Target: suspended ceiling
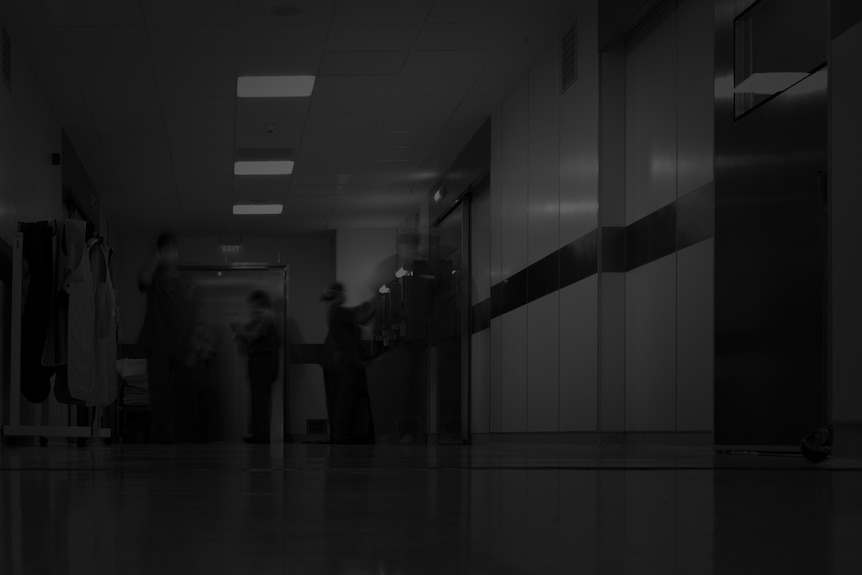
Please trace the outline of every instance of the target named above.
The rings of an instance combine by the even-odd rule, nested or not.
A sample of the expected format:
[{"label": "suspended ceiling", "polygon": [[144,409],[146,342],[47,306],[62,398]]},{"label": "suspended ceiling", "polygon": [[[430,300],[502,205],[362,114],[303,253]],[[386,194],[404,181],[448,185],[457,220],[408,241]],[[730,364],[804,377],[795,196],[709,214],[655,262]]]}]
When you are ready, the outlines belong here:
[{"label": "suspended ceiling", "polygon": [[[151,233],[167,225],[187,234],[244,235],[301,233],[340,228],[393,227],[415,210],[422,196],[554,36],[567,26],[572,2],[557,0],[201,0],[0,0],[13,10],[13,32],[17,46],[38,79],[97,186],[114,228],[130,234]],[[236,99],[236,80],[239,75],[276,75],[307,74],[318,76],[313,95],[303,100]],[[233,163],[238,149],[292,149],[296,165],[294,175],[278,177],[233,176]],[[285,210],[280,216],[233,216],[233,203],[282,202]],[[303,12],[292,16],[275,16],[270,9],[278,4],[302,4]]]}]

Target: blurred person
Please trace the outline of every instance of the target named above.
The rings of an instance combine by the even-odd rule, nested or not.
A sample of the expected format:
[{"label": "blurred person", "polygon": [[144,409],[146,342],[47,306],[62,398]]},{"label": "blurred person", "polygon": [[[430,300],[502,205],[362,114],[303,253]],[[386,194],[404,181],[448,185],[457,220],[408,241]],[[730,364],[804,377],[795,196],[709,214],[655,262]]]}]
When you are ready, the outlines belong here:
[{"label": "blurred person", "polygon": [[146,351],[152,419],[152,440],[157,443],[170,444],[177,443],[175,436],[177,392],[182,383],[186,361],[189,355],[192,318],[191,289],[182,279],[177,266],[179,259],[179,245],[176,236],[170,232],[163,232],[157,238],[156,249],[150,261],[139,275],[139,288],[147,297],[146,312],[138,343]]},{"label": "blurred person", "polygon": [[324,345],[323,362],[327,407],[332,443],[371,444],[375,440],[372,414],[360,336],[360,326],[367,324],[374,317],[374,310],[370,301],[353,308],[345,307],[346,297],[344,285],[335,281],[322,293],[321,300],[328,304],[327,322],[329,331]]},{"label": "blurred person", "polygon": [[209,386],[210,370],[215,353],[215,335],[198,319],[195,324],[191,337],[189,355],[186,360],[186,374],[182,382],[182,386],[178,393],[178,409],[181,415],[182,424],[178,426],[178,439],[190,441],[194,443],[202,443],[206,441],[206,434],[204,430],[204,407],[207,387]]},{"label": "blurred person", "polygon": [[248,296],[250,319],[245,325],[235,322],[231,326],[247,358],[249,379],[251,390],[251,436],[244,439],[247,443],[258,444],[270,444],[272,384],[276,381],[279,371],[279,348],[280,344],[277,327],[270,297],[264,290],[256,290]]}]

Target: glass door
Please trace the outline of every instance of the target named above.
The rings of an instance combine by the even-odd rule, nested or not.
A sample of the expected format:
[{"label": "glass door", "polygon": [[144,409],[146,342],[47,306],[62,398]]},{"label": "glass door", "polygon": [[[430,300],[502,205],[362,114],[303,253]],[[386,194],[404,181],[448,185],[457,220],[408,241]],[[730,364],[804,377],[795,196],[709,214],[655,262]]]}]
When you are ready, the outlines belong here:
[{"label": "glass door", "polygon": [[431,369],[429,406],[430,410],[429,419],[431,435],[441,443],[464,443],[469,441],[469,356],[469,289],[469,234],[466,226],[469,221],[469,205],[462,201],[435,226],[432,243],[432,258],[434,273],[431,326]]}]

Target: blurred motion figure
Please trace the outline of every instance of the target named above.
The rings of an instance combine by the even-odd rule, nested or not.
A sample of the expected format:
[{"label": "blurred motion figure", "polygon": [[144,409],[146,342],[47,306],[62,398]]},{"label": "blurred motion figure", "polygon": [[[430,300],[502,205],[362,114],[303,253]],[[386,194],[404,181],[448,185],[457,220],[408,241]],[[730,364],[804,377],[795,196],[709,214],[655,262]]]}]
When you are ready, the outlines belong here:
[{"label": "blurred motion figure", "polygon": [[368,323],[374,317],[374,309],[369,301],[353,308],[345,307],[346,297],[344,285],[335,281],[322,293],[321,300],[328,304],[327,322],[328,332],[323,351],[323,360],[326,400],[332,443],[371,444],[375,439],[371,406],[360,338],[360,326]]},{"label": "blurred motion figure", "polygon": [[148,297],[144,321],[139,337],[139,345],[146,351],[150,388],[150,402],[152,410],[152,440],[158,443],[175,444],[177,391],[182,385],[186,359],[189,357],[192,319],[191,288],[181,278],[177,265],[179,258],[179,247],[177,237],[169,232],[164,232],[157,237],[156,249],[149,263],[139,274],[139,288]]},{"label": "blurred motion figure", "polygon": [[272,384],[277,380],[279,369],[279,337],[270,297],[264,290],[256,290],[248,296],[250,319],[245,325],[236,322],[231,325],[242,350],[247,354],[249,379],[251,390],[251,436],[244,439],[247,443],[262,444],[270,443]]}]

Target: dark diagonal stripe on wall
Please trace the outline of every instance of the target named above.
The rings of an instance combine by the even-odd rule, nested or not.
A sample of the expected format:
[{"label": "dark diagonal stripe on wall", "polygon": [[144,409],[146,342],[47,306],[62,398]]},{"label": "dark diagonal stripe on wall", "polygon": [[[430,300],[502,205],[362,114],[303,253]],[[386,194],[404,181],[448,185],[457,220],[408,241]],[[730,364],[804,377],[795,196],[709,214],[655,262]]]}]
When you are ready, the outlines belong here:
[{"label": "dark diagonal stripe on wall", "polygon": [[[596,274],[600,270],[607,273],[622,273],[642,266],[714,236],[714,184],[710,183],[657,210],[626,227],[604,227],[592,231],[513,275],[506,280],[491,287],[491,297],[473,306],[472,329],[473,333],[489,328],[492,319]],[[601,235],[601,258],[599,252],[599,235]]]}]

